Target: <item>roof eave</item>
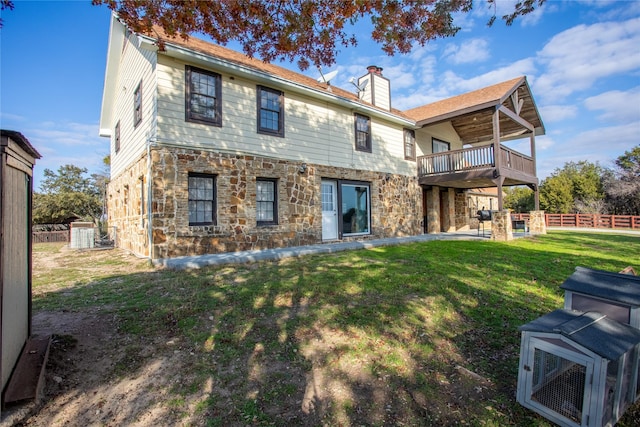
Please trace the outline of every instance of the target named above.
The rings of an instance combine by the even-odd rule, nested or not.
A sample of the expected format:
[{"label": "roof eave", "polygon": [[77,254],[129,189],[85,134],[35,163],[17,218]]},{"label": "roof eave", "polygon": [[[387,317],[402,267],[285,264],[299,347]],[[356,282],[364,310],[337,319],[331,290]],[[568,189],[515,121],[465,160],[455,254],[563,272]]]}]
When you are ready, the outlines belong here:
[{"label": "roof eave", "polygon": [[100,119],[99,126],[99,135],[103,137],[111,137],[112,128],[112,112],[116,94],[116,89],[120,59],[122,52],[121,47],[123,43],[125,33],[124,26],[118,19],[115,13],[112,13],[107,52],[107,59],[106,63]]},{"label": "roof eave", "polygon": [[495,107],[500,104],[499,100],[493,100],[481,104],[475,105],[462,109],[449,112],[436,116],[416,121],[416,126],[422,127],[448,121],[454,118],[468,114],[484,110]]}]

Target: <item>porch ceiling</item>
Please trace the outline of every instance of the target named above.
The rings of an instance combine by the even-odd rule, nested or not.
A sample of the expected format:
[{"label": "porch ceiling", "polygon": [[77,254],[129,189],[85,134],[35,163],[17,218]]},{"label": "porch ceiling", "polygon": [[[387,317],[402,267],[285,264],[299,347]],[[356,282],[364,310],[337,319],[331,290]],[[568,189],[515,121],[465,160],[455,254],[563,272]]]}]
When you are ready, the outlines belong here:
[{"label": "porch ceiling", "polygon": [[[497,187],[496,178],[497,172],[495,168],[485,168],[477,170],[423,176],[419,178],[419,184],[423,186],[438,186],[462,189],[485,188],[490,188]],[[530,184],[537,185],[538,181],[537,177],[527,175],[514,170],[506,169],[502,169],[501,173],[504,177],[503,186],[529,185]]]},{"label": "porch ceiling", "polygon": [[[493,140],[493,115],[497,108],[504,108],[533,126],[535,135],[544,135],[545,129],[525,77],[521,77],[512,80],[413,109],[405,113],[415,119],[418,126],[426,126],[449,121],[457,132],[463,144],[470,144],[487,143]],[[517,139],[531,131],[505,114],[501,113],[499,117],[500,136],[501,140]]]}]

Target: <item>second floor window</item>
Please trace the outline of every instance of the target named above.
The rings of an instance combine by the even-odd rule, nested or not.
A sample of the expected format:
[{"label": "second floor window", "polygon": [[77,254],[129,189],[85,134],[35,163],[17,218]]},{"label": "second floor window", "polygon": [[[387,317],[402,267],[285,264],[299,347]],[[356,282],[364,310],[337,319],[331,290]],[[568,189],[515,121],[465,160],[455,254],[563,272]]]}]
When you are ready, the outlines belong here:
[{"label": "second floor window", "polygon": [[416,160],[415,143],[415,131],[410,129],[404,129],[404,152],[405,160]]},{"label": "second floor window", "polygon": [[118,153],[120,149],[120,121],[118,121],[115,127],[114,134],[114,148],[116,153]]},{"label": "second floor window", "polygon": [[356,150],[361,151],[368,152],[372,152],[371,139],[371,125],[370,118],[359,114],[355,114],[355,146]]},{"label": "second floor window", "polygon": [[141,122],[142,118],[142,81],[140,81],[134,92],[134,118],[133,122],[135,127]]},{"label": "second floor window", "polygon": [[258,85],[257,92],[257,103],[258,133],[264,133],[284,137],[284,96],[283,92]]},{"label": "second floor window", "polygon": [[187,121],[213,125],[216,126],[222,126],[221,92],[221,76],[216,73],[189,66],[186,66],[186,75],[185,118]]}]

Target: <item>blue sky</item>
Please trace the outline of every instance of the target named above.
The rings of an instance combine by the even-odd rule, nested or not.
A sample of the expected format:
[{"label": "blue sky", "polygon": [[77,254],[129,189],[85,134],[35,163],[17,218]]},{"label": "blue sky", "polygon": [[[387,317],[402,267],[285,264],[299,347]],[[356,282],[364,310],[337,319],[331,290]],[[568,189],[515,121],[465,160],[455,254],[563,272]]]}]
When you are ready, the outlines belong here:
[{"label": "blue sky", "polygon": [[[491,29],[485,25],[492,13],[484,1],[476,1],[473,13],[456,16],[456,23],[463,29],[453,38],[437,40],[406,55],[387,56],[369,40],[366,32],[359,34],[359,47],[341,50],[336,66],[322,71],[339,70],[332,84],[351,90],[350,78],[363,75],[367,65],[375,64],[384,68],[384,75],[391,80],[392,103],[395,108],[408,109],[523,75],[527,76],[548,135],[536,138],[538,176],[542,179],[569,161],[588,160],[609,167],[618,156],[640,144],[640,1],[585,0],[577,1],[550,0],[539,10],[508,27],[498,20]],[[3,11],[4,26],[0,31],[0,127],[22,132],[44,157],[36,163],[34,188],[38,190],[44,168],[55,170],[61,165],[70,164],[88,168],[92,172],[102,169],[102,159],[108,154],[109,140],[97,136],[105,67],[110,11],[104,6],[92,6],[89,1],[18,1],[13,11]],[[516,0],[498,0],[497,16],[501,16],[512,8]],[[529,152],[527,139],[521,145],[510,145],[525,153]],[[318,78],[318,71],[310,68],[305,74]],[[295,64],[282,64],[297,71]]]}]

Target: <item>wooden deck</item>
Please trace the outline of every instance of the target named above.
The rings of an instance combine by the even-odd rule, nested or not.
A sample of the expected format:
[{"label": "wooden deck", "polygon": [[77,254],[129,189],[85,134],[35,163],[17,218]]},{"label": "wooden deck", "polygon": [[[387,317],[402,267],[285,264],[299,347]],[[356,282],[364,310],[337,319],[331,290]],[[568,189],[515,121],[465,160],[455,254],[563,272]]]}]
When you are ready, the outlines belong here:
[{"label": "wooden deck", "polygon": [[473,188],[496,187],[495,179],[503,175],[505,185],[537,184],[538,180],[535,173],[535,163],[533,158],[506,147],[500,146],[500,157],[497,163],[493,144],[451,151],[422,156],[417,159],[419,180],[421,185],[438,185],[456,188]]}]

